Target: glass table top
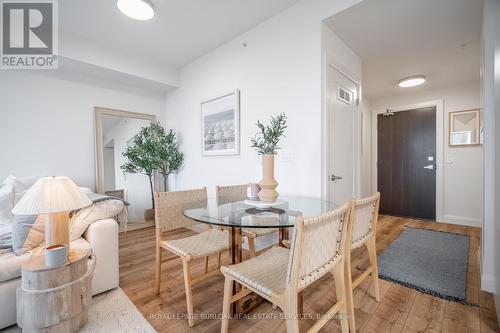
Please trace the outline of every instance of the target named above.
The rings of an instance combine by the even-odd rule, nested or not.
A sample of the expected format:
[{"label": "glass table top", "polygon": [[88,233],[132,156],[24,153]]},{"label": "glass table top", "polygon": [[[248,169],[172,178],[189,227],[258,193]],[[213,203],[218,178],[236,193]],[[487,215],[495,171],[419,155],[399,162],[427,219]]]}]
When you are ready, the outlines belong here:
[{"label": "glass table top", "polygon": [[218,200],[224,204],[217,205],[216,198],[210,198],[205,201],[195,202],[184,207],[183,213],[185,217],[203,223],[220,226],[231,227],[260,228],[293,227],[297,218],[302,217],[307,218],[323,214],[339,207],[334,203],[312,198],[288,196],[279,196],[280,203],[270,208],[262,209],[250,204],[238,200],[225,197]]}]

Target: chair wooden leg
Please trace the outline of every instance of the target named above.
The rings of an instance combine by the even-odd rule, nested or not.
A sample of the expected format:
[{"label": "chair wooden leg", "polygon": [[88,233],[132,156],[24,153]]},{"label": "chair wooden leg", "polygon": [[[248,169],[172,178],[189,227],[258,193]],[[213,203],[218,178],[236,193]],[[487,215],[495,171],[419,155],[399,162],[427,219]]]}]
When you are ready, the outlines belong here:
[{"label": "chair wooden leg", "polygon": [[285,306],[285,311],[284,311],[286,321],[287,333],[298,333],[299,331],[299,327],[298,300],[298,293],[294,293],[296,294],[289,295],[289,298],[287,303]]},{"label": "chair wooden leg", "polygon": [[160,292],[161,278],[161,261],[162,249],[160,246],[156,246],[156,281],[155,288],[156,294],[159,294]]},{"label": "chair wooden leg", "polygon": [[204,264],[205,270],[205,274],[209,272],[208,271],[209,257],[207,256],[205,257],[204,258]]},{"label": "chair wooden leg", "polygon": [[372,237],[365,243],[368,251],[370,264],[370,268],[372,271],[371,275],[372,277],[374,290],[375,298],[377,302],[380,302],[380,294],[379,285],[378,268],[376,250],[376,246],[375,237]]},{"label": "chair wooden leg", "polygon": [[190,262],[184,258],[183,259],[183,270],[184,276],[185,290],[187,306],[188,318],[188,323],[190,327],[194,327],[194,314],[193,307],[192,294],[191,277],[190,266]]},{"label": "chair wooden leg", "polygon": [[228,331],[228,326],[231,313],[230,313],[232,293],[233,289],[233,285],[234,281],[226,276],[225,281],[224,288],[223,303],[223,307],[221,325],[221,333],[227,333]]},{"label": "chair wooden leg", "polygon": [[218,255],[217,263],[217,267],[220,268],[221,266],[221,262],[222,252],[219,252]]},{"label": "chair wooden leg", "polygon": [[350,261],[350,256],[346,255],[345,261],[344,272],[344,278],[346,298],[346,304],[349,326],[350,332],[356,332],[355,316],[354,309],[353,289],[352,284],[352,277]]},{"label": "chair wooden leg", "polygon": [[255,257],[256,255],[255,242],[255,238],[253,237],[247,237],[249,248],[251,258]]},{"label": "chair wooden leg", "polygon": [[337,302],[342,302],[342,305],[338,313],[342,318],[340,319],[342,333],[349,333],[349,325],[347,317],[347,311],[346,292],[345,288],[346,288],[344,273],[344,267],[343,263],[338,265],[334,270],[335,290],[336,290]]}]

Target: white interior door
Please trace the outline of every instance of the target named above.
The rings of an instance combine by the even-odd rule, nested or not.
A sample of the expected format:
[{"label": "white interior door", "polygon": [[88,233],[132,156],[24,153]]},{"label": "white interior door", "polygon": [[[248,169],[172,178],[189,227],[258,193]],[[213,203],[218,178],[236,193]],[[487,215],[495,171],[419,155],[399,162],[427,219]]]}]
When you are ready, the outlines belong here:
[{"label": "white interior door", "polygon": [[338,71],[330,66],[328,66],[328,90],[329,96],[328,101],[329,123],[329,200],[339,205],[355,197],[355,154],[354,129],[355,113],[357,109],[357,85],[348,78]]}]

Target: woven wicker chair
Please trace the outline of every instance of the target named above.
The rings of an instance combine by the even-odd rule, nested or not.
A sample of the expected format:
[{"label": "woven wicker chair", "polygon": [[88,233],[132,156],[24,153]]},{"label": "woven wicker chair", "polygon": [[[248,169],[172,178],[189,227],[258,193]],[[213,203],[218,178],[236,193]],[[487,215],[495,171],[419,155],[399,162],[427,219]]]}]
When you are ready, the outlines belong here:
[{"label": "woven wicker chair", "polygon": [[[177,229],[187,227],[194,224],[193,221],[183,216],[182,211],[187,204],[200,201],[207,200],[207,193],[206,188],[200,189],[171,192],[156,192],[154,196],[155,204],[156,246],[156,293],[160,294],[161,276],[161,264],[180,257],[182,258],[189,327],[194,325],[192,294],[192,285],[206,278],[219,272],[222,252],[229,249],[228,233],[211,228],[199,234],[185,238],[172,240],[163,240],[164,233]],[[205,273],[200,276],[193,278],[191,274],[191,261],[204,257],[205,263]],[[217,268],[209,272],[208,269],[208,256],[218,254]],[[168,251],[175,255],[162,259],[162,250]]]},{"label": "woven wicker chair", "polygon": [[[351,332],[356,332],[354,312],[353,290],[363,282],[370,274],[373,281],[375,300],[380,303],[380,297],[376,248],[376,228],[378,217],[380,198],[380,194],[378,191],[375,195],[359,200],[354,200],[352,205],[353,209],[353,218],[349,228],[349,239],[351,239],[351,249],[346,250],[345,270],[346,278],[347,303],[349,318],[349,324]],[[351,270],[351,250],[361,247],[365,245],[368,253],[370,265],[356,280],[352,281]]]},{"label": "woven wicker chair", "polygon": [[[230,305],[253,291],[278,306],[284,311],[288,333],[299,331],[298,315],[298,304],[299,292],[313,283],[329,272],[333,272],[337,299],[337,303],[330,308],[322,319],[318,320],[308,332],[318,332],[334,314],[339,313],[342,317],[341,322],[342,332],[348,332],[346,309],[344,274],[344,253],[348,236],[348,226],[351,215],[350,205],[346,203],[338,209],[314,218],[298,219],[296,223],[290,250],[282,247],[273,247],[268,251],[254,258],[236,265],[220,267],[225,277],[222,325],[221,333],[228,332]],[[240,284],[244,287],[238,294],[232,295],[234,281]]]},{"label": "woven wicker chair", "polygon": [[[245,200],[247,197],[247,185],[246,184],[242,185],[216,186],[216,193],[217,205],[220,205],[233,202]],[[264,236],[280,231],[276,228],[242,228],[243,236],[247,236],[249,247],[251,257],[255,257],[257,254],[261,253],[270,248],[270,247],[257,251],[255,247],[255,238]],[[254,216],[254,219],[259,220],[259,222],[265,224],[265,218],[259,218],[258,216]]]}]

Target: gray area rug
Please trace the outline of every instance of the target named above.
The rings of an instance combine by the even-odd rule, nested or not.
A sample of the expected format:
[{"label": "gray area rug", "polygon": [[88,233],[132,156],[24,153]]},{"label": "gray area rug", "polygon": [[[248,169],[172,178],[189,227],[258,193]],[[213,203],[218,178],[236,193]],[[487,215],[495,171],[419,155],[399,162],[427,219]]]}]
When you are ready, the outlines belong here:
[{"label": "gray area rug", "polygon": [[[89,318],[85,327],[79,332],[90,333],[98,332],[107,333],[121,332],[132,333],[138,332],[143,333],[154,333],[156,332],[132,302],[120,288],[115,289],[93,297],[91,306],[89,310]],[[20,333],[22,329],[15,325],[0,331],[3,333]]]},{"label": "gray area rug", "polygon": [[465,235],[407,227],[393,243],[378,256],[379,277],[417,290],[421,292],[449,300],[467,304],[466,299],[467,274],[469,246],[469,237]]}]

